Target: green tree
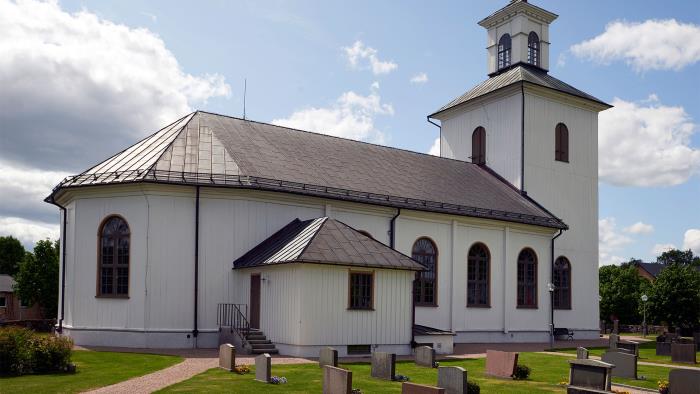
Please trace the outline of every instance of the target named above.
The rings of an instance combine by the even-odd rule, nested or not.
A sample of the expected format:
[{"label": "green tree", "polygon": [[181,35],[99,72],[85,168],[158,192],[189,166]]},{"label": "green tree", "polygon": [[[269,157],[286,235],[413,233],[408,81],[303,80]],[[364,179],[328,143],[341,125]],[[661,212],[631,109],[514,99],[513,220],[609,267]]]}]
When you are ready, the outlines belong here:
[{"label": "green tree", "polygon": [[25,250],[19,240],[11,236],[2,236],[0,239],[0,274],[5,274],[13,276],[18,272],[19,266],[25,255]]},{"label": "green tree", "polygon": [[40,304],[44,318],[52,318],[56,317],[57,311],[59,284],[59,245],[58,241],[53,242],[48,239],[36,242],[33,253],[26,253],[25,258],[20,265],[20,269],[15,278],[16,283],[15,290],[21,299],[33,305],[38,302]]},{"label": "green tree", "polygon": [[694,255],[690,249],[685,251],[680,250],[676,249],[672,249],[662,253],[657,259],[657,263],[666,264],[678,264],[694,266],[700,266],[700,257]]},{"label": "green tree", "polygon": [[648,316],[656,323],[666,323],[672,327],[697,327],[700,322],[700,273],[695,267],[681,264],[670,264],[660,272],[653,284],[649,295],[648,308]]},{"label": "green tree", "polygon": [[642,279],[638,276],[636,268],[630,264],[627,263],[620,266],[611,265],[600,267],[599,274],[600,316],[601,320],[611,321],[617,319],[626,324],[636,324],[641,322],[641,316],[639,308],[640,298],[640,288]]}]

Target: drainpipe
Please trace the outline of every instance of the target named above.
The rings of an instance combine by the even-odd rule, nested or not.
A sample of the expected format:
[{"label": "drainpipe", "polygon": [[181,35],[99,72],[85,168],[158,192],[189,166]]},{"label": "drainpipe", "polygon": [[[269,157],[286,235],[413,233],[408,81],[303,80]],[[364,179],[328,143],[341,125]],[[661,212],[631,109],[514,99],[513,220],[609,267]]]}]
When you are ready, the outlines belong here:
[{"label": "drainpipe", "polygon": [[551,241],[551,256],[550,279],[550,283],[552,287],[550,291],[550,350],[554,348],[554,310],[553,306],[554,292],[553,286],[554,286],[554,261],[555,256],[554,249],[556,239],[563,234],[563,230],[560,229],[557,235],[554,236]]},{"label": "drainpipe", "polygon": [[[439,134],[440,142],[441,140],[441,131],[442,133],[441,125],[436,123],[435,122],[431,120],[430,116],[427,116],[426,118],[428,122],[429,123],[437,127],[438,127],[440,136]],[[440,144],[440,156],[442,156],[441,143]]]},{"label": "drainpipe", "polygon": [[395,215],[391,218],[390,225],[390,246],[393,250],[395,247],[395,222],[398,217],[401,213],[401,208],[397,208],[397,211]]},{"label": "drainpipe", "polygon": [[66,264],[66,250],[67,224],[66,226],[67,218],[67,209],[63,206],[57,203],[52,195],[50,203],[56,206],[61,210],[63,219],[62,224],[61,265],[62,266],[61,271],[60,285],[61,289],[61,300],[60,307],[61,311],[60,316],[58,323],[58,327],[57,331],[62,334],[64,316],[65,294],[65,286]]},{"label": "drainpipe", "polygon": [[200,197],[200,186],[196,186],[195,215],[195,240],[194,263],[194,312],[193,329],[192,334],[194,338],[195,346],[196,348],[196,339],[198,335],[198,271],[199,249],[199,219]]}]

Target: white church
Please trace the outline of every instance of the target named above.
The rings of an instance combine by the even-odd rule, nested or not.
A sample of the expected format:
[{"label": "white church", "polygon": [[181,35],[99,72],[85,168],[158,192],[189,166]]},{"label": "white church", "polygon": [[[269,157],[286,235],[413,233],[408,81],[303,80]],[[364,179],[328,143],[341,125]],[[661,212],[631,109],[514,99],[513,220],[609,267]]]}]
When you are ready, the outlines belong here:
[{"label": "white church", "polygon": [[552,327],[572,330],[576,339],[598,338],[598,113],[611,106],[549,75],[549,26],[558,16],[523,0],[515,0],[478,23],[487,30],[488,79],[428,116],[440,128],[440,157],[200,111],[191,113],[84,172],[64,179],[45,200],[61,208],[62,247],[58,330],[78,344],[143,348],[214,348],[223,340],[233,340],[244,352],[315,356],[321,346],[335,346],[341,356],[379,351],[410,354],[415,344],[433,344],[439,353],[450,353],[455,343],[548,342]]}]

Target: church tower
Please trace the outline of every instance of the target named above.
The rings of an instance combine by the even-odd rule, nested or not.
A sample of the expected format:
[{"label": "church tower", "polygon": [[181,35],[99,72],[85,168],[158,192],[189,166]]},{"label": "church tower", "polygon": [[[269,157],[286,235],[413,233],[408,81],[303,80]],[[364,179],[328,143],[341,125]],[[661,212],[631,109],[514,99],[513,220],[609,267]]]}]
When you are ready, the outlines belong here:
[{"label": "church tower", "polygon": [[[585,330],[594,333],[598,325],[598,113],[611,107],[604,102],[556,78],[549,74],[550,42],[549,25],[559,16],[523,0],[512,0],[509,4],[479,22],[487,31],[487,53],[488,79],[451,101],[428,117],[441,121],[441,156],[475,163],[495,172],[532,200],[563,220],[570,227],[555,242],[554,260],[551,256],[539,256],[538,270],[546,270],[557,288],[554,294],[555,326]],[[563,284],[558,273],[567,268],[572,282]]]}]

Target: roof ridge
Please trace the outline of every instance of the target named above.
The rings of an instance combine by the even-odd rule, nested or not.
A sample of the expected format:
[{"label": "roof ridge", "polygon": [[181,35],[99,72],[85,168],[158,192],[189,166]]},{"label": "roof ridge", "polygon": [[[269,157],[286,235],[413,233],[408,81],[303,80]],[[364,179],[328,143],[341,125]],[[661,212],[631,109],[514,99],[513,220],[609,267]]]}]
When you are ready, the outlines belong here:
[{"label": "roof ridge", "polygon": [[323,137],[332,138],[350,142],[353,143],[363,144],[393,150],[424,156],[432,157],[432,158],[458,162],[473,165],[477,164],[468,161],[432,155],[428,153],[420,152],[407,149],[363,141],[326,134],[318,132],[300,129],[268,123],[264,122],[241,118],[234,116],[222,114],[201,110],[197,110],[196,112],[233,119],[241,121],[270,126],[287,130],[306,133]]},{"label": "roof ridge", "polygon": [[313,222],[317,220],[322,219],[322,223],[319,224],[317,229],[313,234],[301,251],[299,253],[297,257],[297,259],[304,254],[309,247],[313,242],[321,231],[323,227],[327,222],[329,218],[329,217],[325,216],[313,219],[308,220],[309,222]]},{"label": "roof ridge", "polygon": [[[158,155],[153,162],[154,163],[145,170],[149,171],[155,168],[160,160],[168,149],[172,146],[175,141],[186,128],[189,124],[192,121],[199,111],[195,110],[195,111],[191,112],[177,121],[178,122],[182,120],[188,116],[191,116],[189,120],[183,124],[177,134],[167,146]],[[175,123],[174,121],[171,125]]]}]

